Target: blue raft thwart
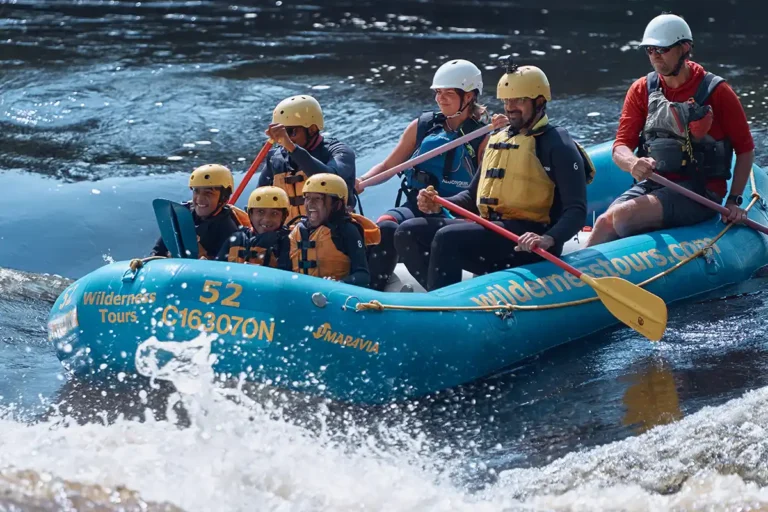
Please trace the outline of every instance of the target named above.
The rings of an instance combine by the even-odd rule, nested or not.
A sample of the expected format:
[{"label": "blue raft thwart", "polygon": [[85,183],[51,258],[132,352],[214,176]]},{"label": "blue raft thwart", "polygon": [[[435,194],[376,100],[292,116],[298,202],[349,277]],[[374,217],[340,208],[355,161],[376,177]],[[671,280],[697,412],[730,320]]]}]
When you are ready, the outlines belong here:
[{"label": "blue raft thwart", "polygon": [[[73,283],[54,304],[49,319],[49,335],[64,366],[80,374],[110,374],[135,371],[135,354],[140,344],[153,336],[162,341],[191,341],[203,331],[218,334],[211,351],[217,355],[215,371],[344,400],[373,403],[419,396],[486,377],[549,348],[584,337],[618,322],[595,297],[593,289],[547,261],[478,277],[429,293],[399,293],[381,292],[264,267],[199,260],[157,258],[134,270],[127,261],[104,266]],[[617,276],[637,284],[650,280],[644,287],[669,303],[749,279],[768,262],[768,239],[756,231],[740,226],[726,230],[718,218],[695,226],[643,234],[565,255],[566,262],[594,277]],[[589,186],[589,220],[606,209],[612,200],[632,184],[631,177],[613,165],[609,142],[588,150],[598,170],[595,182]],[[768,191],[768,175],[755,166],[744,197]],[[766,224],[766,203],[756,200],[749,213],[751,219]],[[517,306],[511,311],[493,308],[507,303]]]}]

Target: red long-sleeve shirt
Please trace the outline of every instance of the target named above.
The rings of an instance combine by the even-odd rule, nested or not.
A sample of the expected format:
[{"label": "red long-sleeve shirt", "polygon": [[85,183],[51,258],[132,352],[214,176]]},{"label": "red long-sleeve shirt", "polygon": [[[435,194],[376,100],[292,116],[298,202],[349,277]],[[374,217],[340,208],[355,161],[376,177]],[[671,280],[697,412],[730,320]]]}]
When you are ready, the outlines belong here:
[{"label": "red long-sleeve shirt", "polygon": [[[729,139],[737,155],[751,151],[755,148],[744,110],[738,96],[727,83],[721,83],[704,103],[713,109],[713,123],[708,133],[716,140]],[[640,134],[644,126],[648,112],[647,78],[644,76],[633,83],[626,95],[613,148],[621,145],[629,147],[633,151],[638,147]],[[689,60],[686,64],[691,71],[689,79],[679,87],[671,88],[666,85],[664,77],[660,75],[661,87],[666,98],[673,102],[684,102],[695,95],[696,91],[706,72],[702,66]],[[726,180],[708,180],[707,187],[722,197],[727,193]],[[670,176],[676,182],[680,177]]]}]

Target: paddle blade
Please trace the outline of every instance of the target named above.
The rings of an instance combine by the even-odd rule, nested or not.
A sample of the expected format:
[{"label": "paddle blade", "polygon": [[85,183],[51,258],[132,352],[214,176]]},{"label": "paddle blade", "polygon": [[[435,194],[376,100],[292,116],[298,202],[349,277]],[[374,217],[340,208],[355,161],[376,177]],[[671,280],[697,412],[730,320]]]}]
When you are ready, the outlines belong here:
[{"label": "paddle blade", "polygon": [[180,236],[175,226],[173,208],[172,210],[171,201],[164,199],[155,199],[152,204],[158,226],[160,230],[161,237],[172,258],[179,258],[181,254],[181,245]]},{"label": "paddle blade", "polygon": [[665,303],[661,298],[646,290],[626,280],[616,277],[593,278],[583,273],[581,279],[592,286],[605,306],[617,319],[652,341],[660,340],[665,330],[667,322],[667,308]]},{"label": "paddle blade", "polygon": [[191,210],[180,203],[170,202],[176,224],[181,240],[181,253],[183,258],[197,259],[199,254],[197,234],[194,221]]}]

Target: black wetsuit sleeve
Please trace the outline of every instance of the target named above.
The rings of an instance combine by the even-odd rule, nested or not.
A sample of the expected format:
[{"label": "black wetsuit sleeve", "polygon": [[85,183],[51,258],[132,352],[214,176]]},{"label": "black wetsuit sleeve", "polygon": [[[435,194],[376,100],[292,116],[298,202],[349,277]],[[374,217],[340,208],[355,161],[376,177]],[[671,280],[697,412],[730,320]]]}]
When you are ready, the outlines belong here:
[{"label": "black wetsuit sleeve", "polygon": [[335,141],[328,145],[328,150],[331,156],[330,162],[322,162],[313,156],[305,149],[297,146],[291,155],[291,159],[309,176],[319,173],[330,173],[338,175],[344,179],[347,183],[353,182],[355,178],[355,153],[348,145]]},{"label": "black wetsuit sleeve", "polygon": [[277,150],[273,148],[268,153],[265,159],[265,162],[259,176],[257,185],[258,187],[267,186],[273,185],[274,178],[274,174],[271,163],[273,154]]},{"label": "black wetsuit sleeve", "polygon": [[168,250],[161,237],[157,241],[150,254],[150,256],[167,256]]},{"label": "black wetsuit sleeve", "polygon": [[449,201],[473,213],[479,213],[476,205],[477,197],[477,193],[479,185],[481,170],[479,169],[474,175],[469,187],[469,188],[453,196],[445,198]]},{"label": "black wetsuit sleeve", "polygon": [[342,250],[350,259],[350,273],[341,281],[351,284],[364,287],[368,287],[370,283],[370,275],[363,236],[358,228],[350,222],[345,222],[341,228],[342,242],[344,246]]},{"label": "black wetsuit sleeve", "polygon": [[559,144],[552,148],[550,155],[551,161],[551,168],[550,175],[556,185],[555,192],[561,205],[561,212],[557,221],[545,234],[550,236],[554,239],[557,246],[561,246],[580,231],[583,227],[585,222],[587,209],[585,165],[582,157],[574,143]]}]

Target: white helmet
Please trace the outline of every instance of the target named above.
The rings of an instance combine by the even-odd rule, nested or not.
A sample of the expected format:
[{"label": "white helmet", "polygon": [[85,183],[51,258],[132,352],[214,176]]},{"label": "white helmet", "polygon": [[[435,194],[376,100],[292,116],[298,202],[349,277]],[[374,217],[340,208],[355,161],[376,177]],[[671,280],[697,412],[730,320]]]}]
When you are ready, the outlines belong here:
[{"label": "white helmet", "polygon": [[478,89],[478,94],[482,94],[483,85],[481,72],[479,68],[469,61],[461,59],[457,59],[448,62],[440,66],[435,73],[431,89],[443,89],[454,88],[469,92]]},{"label": "white helmet", "polygon": [[681,17],[670,14],[662,14],[650,21],[645,30],[642,42],[641,41],[640,46],[649,46],[670,47],[679,42],[686,41],[693,42],[692,33],[690,27]]}]

